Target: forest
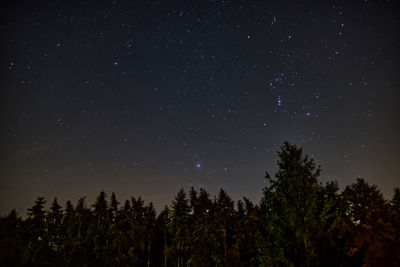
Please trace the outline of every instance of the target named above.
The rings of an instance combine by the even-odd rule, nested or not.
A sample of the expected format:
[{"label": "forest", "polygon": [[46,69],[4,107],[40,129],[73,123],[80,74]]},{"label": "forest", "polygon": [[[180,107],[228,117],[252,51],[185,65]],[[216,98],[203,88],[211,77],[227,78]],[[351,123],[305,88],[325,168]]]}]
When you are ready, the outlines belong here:
[{"label": "forest", "polygon": [[176,195],[173,201],[157,214],[152,203],[147,203],[140,197],[133,197],[120,203],[114,192],[109,196],[102,190],[93,205],[88,205],[83,196],[74,204],[69,200],[63,206],[54,198],[46,211],[44,197],[38,197],[31,208],[27,208],[27,216],[21,217],[14,210],[0,218],[0,266],[7,266],[226,266],[400,266],[400,188],[395,188],[391,200],[386,199],[375,185],[371,185],[359,177],[351,184],[340,190],[337,182],[322,183],[318,180],[321,170],[298,146],[285,142],[278,153],[278,169],[274,176],[266,173],[267,184],[263,191],[263,197],[259,203],[254,203],[245,197],[235,202],[222,188],[214,198],[203,188],[196,190],[193,186],[187,194],[182,188]]}]

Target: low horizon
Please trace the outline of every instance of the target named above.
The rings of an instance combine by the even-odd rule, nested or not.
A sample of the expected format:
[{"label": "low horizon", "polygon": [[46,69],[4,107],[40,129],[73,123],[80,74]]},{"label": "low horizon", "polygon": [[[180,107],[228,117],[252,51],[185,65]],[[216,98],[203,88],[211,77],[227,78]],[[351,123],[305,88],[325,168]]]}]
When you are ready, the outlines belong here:
[{"label": "low horizon", "polygon": [[[238,200],[243,201],[243,198],[247,198],[257,205],[262,201],[262,192],[265,187],[269,185],[264,176],[264,186],[259,191],[260,196],[258,200],[254,199],[246,195],[236,196],[229,191],[222,187],[216,188],[212,191],[209,191],[206,187],[200,186],[189,185],[177,187],[175,194],[170,195],[166,198],[162,198],[164,202],[160,203],[161,200],[151,201],[144,194],[121,196],[116,192],[109,188],[108,189],[102,188],[95,194],[90,196],[82,195],[74,199],[66,199],[65,197],[58,195],[52,195],[52,197],[48,197],[45,195],[38,195],[28,204],[33,204],[37,197],[43,197],[46,201],[43,207],[48,208],[56,197],[59,204],[64,208],[67,201],[71,201],[74,206],[78,202],[80,198],[84,197],[87,208],[92,209],[96,199],[99,196],[100,192],[104,192],[107,199],[110,199],[112,193],[114,193],[121,206],[122,206],[125,201],[134,198],[141,198],[144,202],[145,205],[152,203],[158,215],[163,210],[165,206],[171,206],[174,198],[179,191],[183,188],[185,192],[189,192],[192,188],[198,191],[198,190],[203,189],[209,193],[212,199],[216,198],[221,189],[225,191],[228,195],[233,196],[232,199],[237,203]],[[362,178],[363,179],[372,186],[377,186],[377,190],[381,192],[384,198],[389,201],[393,198],[395,191],[400,185],[400,183],[396,185],[396,183],[391,189],[391,194],[386,194],[381,189],[379,185],[372,183],[367,179],[363,177],[356,177],[355,179],[347,184],[341,184],[336,180],[327,180],[321,179],[323,176],[323,170],[321,165],[321,176],[318,177],[318,181],[322,184],[330,182],[338,182],[339,189],[337,193],[341,193],[347,186],[355,183],[358,178]],[[27,215],[28,209],[32,206],[28,205],[27,206],[18,208],[14,207],[0,215],[1,216],[7,215],[11,210],[15,209],[18,215],[25,219]],[[314,161],[318,167],[319,165],[313,156],[313,158]],[[276,173],[269,172],[273,177]],[[303,153],[308,156],[308,154],[303,149]],[[13,205],[11,204],[7,206]]]},{"label": "low horizon", "polygon": [[377,187],[360,178],[340,192],[337,182],[320,183],[319,178],[321,169],[295,145],[285,142],[278,154],[278,167],[275,177],[266,174],[267,185],[263,190],[263,198],[258,205],[247,198],[235,202],[227,192],[221,188],[214,198],[204,189],[197,190],[192,187],[188,193],[182,188],[178,191],[170,205],[157,214],[152,204],[139,197],[133,197],[121,203],[113,192],[109,198],[103,190],[99,193],[94,204],[88,207],[85,198],[80,198],[76,205],[67,202],[64,209],[55,198],[47,210],[44,197],[38,197],[28,212],[28,218],[18,217],[15,210],[0,218],[0,265],[77,266],[179,266],[376,266],[396,266],[400,264],[400,187],[395,188],[391,201],[385,200]]}]

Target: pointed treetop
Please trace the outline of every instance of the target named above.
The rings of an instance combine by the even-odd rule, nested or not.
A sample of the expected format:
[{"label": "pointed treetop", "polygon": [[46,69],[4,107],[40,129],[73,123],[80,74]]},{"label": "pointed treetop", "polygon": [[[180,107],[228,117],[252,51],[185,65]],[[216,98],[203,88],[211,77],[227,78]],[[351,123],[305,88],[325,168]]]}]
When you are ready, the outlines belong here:
[{"label": "pointed treetop", "polygon": [[400,188],[398,187],[397,186],[394,190],[394,194],[392,199],[391,202],[395,210],[400,213]]},{"label": "pointed treetop", "polygon": [[28,209],[28,213],[27,214],[31,217],[39,219],[43,218],[45,214],[44,207],[44,203],[45,205],[46,201],[44,197],[38,197],[36,201],[35,199],[35,203],[33,207]]},{"label": "pointed treetop", "polygon": [[116,196],[114,192],[113,191],[110,199],[110,209],[114,212],[118,211],[118,205],[121,204],[117,201]]}]

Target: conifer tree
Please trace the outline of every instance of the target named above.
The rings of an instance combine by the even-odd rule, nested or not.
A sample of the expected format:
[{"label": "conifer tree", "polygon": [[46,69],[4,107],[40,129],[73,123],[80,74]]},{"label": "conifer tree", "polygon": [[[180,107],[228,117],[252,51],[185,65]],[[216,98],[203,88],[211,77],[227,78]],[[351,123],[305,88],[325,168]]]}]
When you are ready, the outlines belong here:
[{"label": "conifer tree", "polygon": [[322,184],[317,180],[321,170],[296,146],[285,142],[279,154],[278,170],[273,179],[267,172],[268,185],[264,188],[262,201],[257,206],[245,197],[237,202],[236,208],[232,199],[222,188],[212,200],[208,192],[201,187],[198,191],[191,187],[188,198],[182,187],[172,202],[171,209],[167,206],[157,215],[152,203],[146,205],[141,197],[132,197],[120,207],[115,194],[111,194],[109,203],[105,191],[100,192],[94,204],[88,208],[85,197],[79,198],[75,207],[67,200],[64,211],[55,198],[46,211],[44,197],[39,197],[28,211],[28,217],[22,220],[13,209],[8,215],[0,216],[0,266],[162,266],[194,266],[198,267],[215,266],[400,266],[400,189],[396,187],[391,201],[387,201],[375,185],[370,185],[363,179],[358,179],[338,194],[339,186],[337,182]]},{"label": "conifer tree", "polygon": [[190,207],[188,203],[188,199],[186,198],[186,194],[183,188],[181,188],[173,201],[172,206],[172,225],[173,237],[173,241],[174,250],[176,258],[176,266],[181,267],[185,266],[187,264],[189,245],[190,245],[189,234],[189,229]]},{"label": "conifer tree", "polygon": [[228,251],[231,245],[231,240],[233,230],[233,226],[232,222],[234,213],[234,202],[225,191],[221,188],[218,194],[218,197],[215,202],[215,214],[216,240],[216,253],[214,257],[216,262],[223,265],[228,265]]},{"label": "conifer tree", "polygon": [[392,199],[391,202],[392,205],[394,210],[399,213],[400,213],[400,188],[398,187],[397,186],[394,190],[394,194]]},{"label": "conifer tree", "polygon": [[27,213],[31,222],[31,225],[34,230],[34,232],[37,236],[38,237],[42,236],[44,232],[45,214],[44,205],[46,201],[44,197],[38,197],[33,207],[28,209]]},{"label": "conifer tree", "polygon": [[49,243],[54,251],[57,252],[61,249],[63,238],[64,238],[62,224],[63,218],[63,214],[62,207],[58,204],[57,199],[55,197],[50,208],[50,212],[47,215],[47,220],[46,220],[48,232],[47,234]]},{"label": "conifer tree", "polygon": [[213,244],[211,236],[212,236],[213,223],[212,218],[210,215],[213,208],[213,204],[210,198],[209,194],[204,188],[200,188],[199,194],[192,188],[190,194],[191,198],[191,205],[193,213],[191,220],[191,229],[190,227],[191,236],[190,263],[196,266],[205,266],[209,265],[213,262],[212,253],[212,248]]},{"label": "conifer tree", "polygon": [[101,191],[96,200],[93,206],[94,209],[93,212],[92,222],[88,233],[88,237],[87,241],[91,242],[93,239],[93,249],[92,251],[94,255],[92,256],[95,263],[99,263],[106,262],[106,252],[109,241],[107,233],[108,233],[108,225],[109,221],[108,204],[106,198],[107,197],[105,192]]},{"label": "conifer tree", "polygon": [[169,264],[167,264],[171,261],[169,260],[170,252],[169,246],[170,242],[170,237],[169,228],[171,217],[171,213],[169,208],[166,204],[163,210],[162,210],[157,218],[156,223],[156,230],[158,234],[158,235],[155,236],[158,237],[158,247],[159,245],[158,251],[162,251],[162,257],[159,257],[158,260],[159,266],[169,266]]},{"label": "conifer tree", "polygon": [[262,202],[265,212],[259,246],[259,253],[261,262],[269,265],[292,266],[307,266],[329,264],[323,262],[323,255],[333,251],[319,251],[321,247],[328,249],[329,237],[324,235],[324,232],[334,230],[338,212],[337,208],[331,206],[331,199],[325,199],[322,192],[326,189],[316,181],[321,169],[315,165],[313,159],[309,159],[307,155],[303,156],[302,149],[285,142],[278,154],[278,170],[273,179],[267,172],[266,177],[269,184],[265,189]]},{"label": "conifer tree", "polygon": [[348,218],[350,222],[348,231],[349,230],[353,238],[353,242],[348,242],[347,252],[352,258],[355,264],[370,266],[395,266],[395,264],[400,264],[399,252],[400,250],[400,241],[396,236],[396,231],[398,237],[398,225],[392,216],[393,210],[389,202],[384,199],[382,194],[378,189],[376,185],[369,185],[363,178],[357,178],[356,182],[346,187],[342,195],[347,204],[347,210]]},{"label": "conifer tree", "polygon": [[110,216],[113,222],[115,222],[118,216],[118,205],[121,204],[117,201],[116,196],[114,192],[113,191],[110,200]]},{"label": "conifer tree", "polygon": [[51,250],[46,239],[45,234],[47,230],[45,226],[45,221],[46,213],[44,209],[44,205],[46,201],[44,197],[38,197],[33,207],[29,208],[27,213],[29,217],[25,222],[24,228],[25,232],[23,235],[25,236],[26,243],[24,247],[23,259],[23,263],[31,264],[35,265],[42,262],[48,265],[48,260]]},{"label": "conifer tree", "polygon": [[23,221],[17,214],[16,210],[14,208],[9,214],[3,217],[0,217],[0,266],[15,266],[19,265],[21,259],[19,255],[22,255],[22,249],[25,241],[21,235],[21,229]]},{"label": "conifer tree", "polygon": [[235,225],[234,226],[234,239],[235,255],[234,262],[241,266],[258,266],[257,253],[257,246],[255,241],[259,233],[258,205],[257,207],[247,198],[243,197],[243,201],[238,199],[237,206],[236,217],[234,221]]}]

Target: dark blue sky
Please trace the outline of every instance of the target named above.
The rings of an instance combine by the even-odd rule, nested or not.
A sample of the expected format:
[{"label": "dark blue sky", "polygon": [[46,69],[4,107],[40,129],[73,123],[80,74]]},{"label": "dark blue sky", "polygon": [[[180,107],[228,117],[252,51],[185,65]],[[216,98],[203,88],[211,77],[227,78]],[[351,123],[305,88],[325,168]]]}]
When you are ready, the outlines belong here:
[{"label": "dark blue sky", "polygon": [[235,200],[244,195],[258,202],[265,184],[264,171],[275,171],[278,148],[287,140],[300,146],[322,166],[321,181],[337,180],[343,188],[360,176],[379,187],[387,197],[391,197],[393,188],[399,185],[400,159],[399,122],[400,106],[399,73],[399,4],[393,1],[82,1],[10,1],[1,7],[1,71],[2,103],[0,214],[14,207],[23,214],[39,194],[49,199],[56,196],[62,201],[87,196],[90,203],[101,190],[114,191],[121,200],[140,195],[147,201],[153,201],[158,208],[169,203],[180,187],[203,187],[213,195],[222,186]]}]

